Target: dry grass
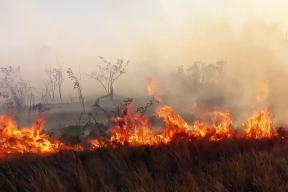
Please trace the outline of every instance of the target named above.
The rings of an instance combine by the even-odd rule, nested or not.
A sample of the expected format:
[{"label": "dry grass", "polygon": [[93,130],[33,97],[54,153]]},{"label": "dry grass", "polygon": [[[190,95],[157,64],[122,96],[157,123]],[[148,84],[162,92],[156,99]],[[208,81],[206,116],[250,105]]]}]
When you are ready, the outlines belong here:
[{"label": "dry grass", "polygon": [[118,191],[145,192],[143,191],[170,192],[180,191],[199,192],[210,192],[217,191],[221,192],[230,191],[276,191],[274,192],[288,191],[288,148],[287,141],[276,139],[268,140],[224,140],[217,143],[208,142],[207,140],[201,140],[189,143],[184,141],[178,140],[168,145],[156,146],[142,146],[138,147],[124,146],[113,148],[98,149],[92,152],[83,152],[63,151],[53,155],[45,157],[38,157],[30,155],[26,155],[8,160],[2,160],[0,167],[0,191],[13,191],[66,192],[81,191],[85,192],[96,191],[103,191],[107,192]]}]

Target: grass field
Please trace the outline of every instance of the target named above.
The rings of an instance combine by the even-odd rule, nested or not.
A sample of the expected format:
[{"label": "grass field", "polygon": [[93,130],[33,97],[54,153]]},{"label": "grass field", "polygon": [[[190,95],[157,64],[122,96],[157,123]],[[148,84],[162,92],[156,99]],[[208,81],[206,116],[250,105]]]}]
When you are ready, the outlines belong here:
[{"label": "grass field", "polygon": [[[10,155],[0,159],[0,192],[12,191],[47,192],[63,192],[67,191],[84,192],[97,191],[110,192],[115,191],[148,192],[153,191],[157,192],[192,191],[222,192],[243,191],[259,192],[266,191],[288,191],[288,142],[278,131],[278,136],[267,139],[225,139],[215,142],[209,141],[205,138],[189,141],[185,135],[176,135],[170,144],[158,144],[147,146],[117,145],[109,145],[104,148],[98,148],[93,151],[84,151],[62,150],[51,155],[29,153]],[[44,112],[46,124],[45,130],[57,127],[64,128],[70,123],[76,123],[81,112],[81,103],[74,103],[70,104],[54,104],[50,111]],[[187,122],[192,114],[185,112],[192,109],[186,103],[186,109],[179,104],[180,100],[174,106],[180,106],[179,113]],[[109,112],[108,116],[112,117],[114,113],[109,113],[110,110],[115,110],[115,106],[109,101],[102,101],[102,107]],[[150,100],[140,99],[133,102],[135,109],[144,105]],[[99,121],[107,120],[107,114],[99,110],[97,116]],[[152,106],[144,115],[149,118],[153,116],[155,108]],[[92,103],[86,102],[87,111],[92,112]],[[116,100],[118,106],[122,100]],[[154,126],[160,122],[153,122]],[[71,138],[71,130],[68,129]],[[75,135],[78,139],[78,131]]]},{"label": "grass field", "polygon": [[84,152],[62,151],[51,156],[39,157],[28,154],[16,157],[11,160],[2,160],[0,166],[0,191],[13,191],[64,192],[81,191],[85,192],[96,191],[125,191],[138,192],[151,191],[160,192],[179,191],[200,192],[251,191],[272,191],[283,192],[288,190],[288,149],[287,141],[275,138],[276,139],[248,140],[224,140],[217,142],[210,142],[204,139],[192,142],[176,139],[169,145],[149,146],[124,146],[113,148],[98,149],[92,152]]}]

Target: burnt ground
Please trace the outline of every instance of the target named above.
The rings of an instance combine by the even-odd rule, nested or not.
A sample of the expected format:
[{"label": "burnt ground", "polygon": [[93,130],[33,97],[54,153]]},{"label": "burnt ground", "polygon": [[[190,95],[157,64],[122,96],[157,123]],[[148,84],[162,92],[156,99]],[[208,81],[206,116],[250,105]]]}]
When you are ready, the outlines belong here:
[{"label": "burnt ground", "polygon": [[256,140],[232,139],[224,140],[214,143],[203,139],[192,142],[176,139],[168,145],[148,146],[119,146],[115,148],[105,148],[84,152],[62,151],[54,155],[46,156],[26,154],[9,159],[1,159],[0,164],[0,191],[59,192],[66,192],[80,191],[84,192],[101,191],[109,192],[124,191],[138,192],[142,191],[169,192],[189,192],[229,192],[236,191],[245,192],[249,191],[253,192],[272,191],[283,192],[288,191],[288,142],[277,138]]}]

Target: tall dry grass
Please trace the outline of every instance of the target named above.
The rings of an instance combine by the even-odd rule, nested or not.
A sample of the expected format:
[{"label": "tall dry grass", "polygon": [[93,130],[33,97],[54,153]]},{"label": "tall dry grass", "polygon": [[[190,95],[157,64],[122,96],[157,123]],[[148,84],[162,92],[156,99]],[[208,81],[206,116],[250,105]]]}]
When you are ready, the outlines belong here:
[{"label": "tall dry grass", "polygon": [[225,140],[215,143],[210,142],[204,139],[193,142],[187,142],[179,139],[168,145],[150,146],[122,146],[114,148],[98,149],[92,152],[84,152],[62,151],[57,154],[44,157],[39,157],[28,154],[7,159],[2,159],[0,166],[0,191],[6,192],[10,191],[65,192],[80,191],[84,192],[97,191],[110,192],[115,191],[148,192],[152,191],[159,192],[179,191],[196,192],[257,191],[273,191],[281,192],[288,191],[288,142],[280,139],[254,140]]}]

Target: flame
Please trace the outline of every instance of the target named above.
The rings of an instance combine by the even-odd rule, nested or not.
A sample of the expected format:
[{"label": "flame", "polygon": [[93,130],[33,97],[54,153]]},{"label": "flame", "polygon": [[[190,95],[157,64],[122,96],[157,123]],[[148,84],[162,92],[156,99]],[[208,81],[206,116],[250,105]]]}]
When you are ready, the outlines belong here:
[{"label": "flame", "polygon": [[59,148],[62,143],[58,141],[53,141],[55,142],[49,140],[49,135],[45,134],[41,134],[41,131],[44,126],[45,121],[41,114],[32,124],[31,128],[27,128],[19,129],[17,127],[17,122],[13,121],[12,116],[0,115],[0,156],[11,153],[45,153],[58,152]]},{"label": "flame", "polygon": [[139,112],[133,113],[132,112],[133,106],[132,108],[132,103],[131,103],[124,109],[125,113],[123,113],[122,117],[118,117],[112,118],[113,125],[114,125],[111,131],[113,134],[112,138],[111,136],[111,141],[115,141],[123,144],[126,142],[136,145],[142,144],[144,145],[157,143],[156,138],[153,133],[149,125],[148,119],[147,118],[142,116]]},{"label": "flame", "polygon": [[258,90],[257,94],[256,99],[258,102],[262,102],[266,100],[268,95],[268,86],[266,81],[258,81],[257,88],[258,86]]},{"label": "flame", "polygon": [[166,125],[163,132],[160,134],[155,134],[151,131],[149,123],[146,117],[143,117],[136,113],[132,116],[118,117],[113,119],[114,123],[112,140],[117,141],[123,144],[126,142],[132,145],[141,145],[143,144],[148,145],[160,143],[168,143],[177,135],[184,134],[197,139],[205,137],[212,141],[218,141],[225,138],[252,138],[257,139],[277,136],[277,131],[272,122],[270,110],[260,111],[249,118],[240,131],[240,134],[236,134],[231,117],[230,113],[226,111],[215,111],[210,113],[212,122],[211,124],[201,121],[196,121],[191,124],[187,123],[179,114],[175,113],[171,106],[164,106],[160,107],[157,107],[155,111],[157,116],[163,119]]},{"label": "flame", "polygon": [[146,78],[147,86],[148,95],[158,101],[161,101],[158,95],[157,83],[156,83],[155,79],[151,77],[148,77]]},{"label": "flame", "polygon": [[[161,143],[165,144],[171,142],[176,137],[188,138],[188,140],[206,138],[212,141],[218,141],[227,138],[238,138],[255,139],[268,138],[278,136],[277,128],[273,124],[273,111],[269,108],[256,112],[240,127],[234,127],[231,115],[228,111],[220,110],[216,108],[210,109],[205,111],[205,118],[210,116],[210,120],[197,120],[192,123],[185,121],[180,115],[175,112],[171,106],[157,106],[155,109],[155,115],[162,120],[166,124],[160,132],[153,131],[154,127],[150,123],[148,118],[139,113],[133,111],[133,103],[130,103],[123,108],[121,116],[112,118],[113,126],[109,129],[112,135],[109,139],[102,141],[99,139],[93,139],[89,141],[91,145],[89,151],[100,147],[113,146],[116,142],[117,144],[142,145],[156,145]],[[44,115],[40,114],[32,124],[30,128],[26,128],[18,129],[16,123],[11,116],[4,115],[0,115],[0,157],[13,153],[25,153],[25,152],[38,154],[55,153],[62,149],[67,149],[82,150],[87,149],[80,145],[68,146],[57,140],[52,140],[47,133],[42,133],[45,124]],[[148,92],[155,96],[155,86],[148,86]],[[267,96],[267,87],[260,92]],[[267,97],[260,97],[262,102]],[[192,109],[196,109],[196,104]],[[155,82],[150,79],[149,82]],[[156,85],[152,83],[148,85]]]},{"label": "flame", "polygon": [[276,127],[274,127],[272,121],[270,117],[271,115],[270,111],[268,109],[266,110],[260,111],[257,113],[256,113],[251,117],[247,120],[247,125],[245,131],[244,130],[245,137],[254,138],[267,138],[278,135],[277,134]]},{"label": "flame", "polygon": [[[112,118],[113,125],[110,130],[111,130],[112,136],[109,141],[104,144],[98,139],[90,140],[91,148],[89,149],[93,149],[116,143],[134,145],[154,145],[162,143],[167,143],[173,140],[175,136],[183,134],[195,139],[203,138],[207,138],[212,141],[218,141],[225,138],[232,138],[236,137],[241,138],[255,138],[253,139],[267,138],[277,136],[277,132],[272,120],[270,110],[265,110],[257,112],[250,117],[240,130],[240,134],[235,133],[230,113],[225,111],[218,111],[210,112],[211,119],[211,123],[198,120],[190,124],[185,121],[179,114],[175,113],[171,106],[167,106],[157,107],[155,111],[158,118],[162,118],[166,125],[165,126],[163,132],[157,134],[153,132],[152,127],[146,117],[137,112],[132,113],[132,104],[129,104],[121,117]],[[18,129],[16,123],[11,116],[0,115],[0,129],[1,133],[0,138],[0,156],[12,153],[25,153],[25,152],[38,154],[53,153],[57,152],[62,149],[85,150],[82,146],[69,147],[57,140],[51,140],[47,134],[41,132],[44,126],[44,120],[43,116],[39,116],[32,124],[31,128],[26,128]]]},{"label": "flame", "polygon": [[211,140],[215,140],[217,141],[224,138],[232,138],[233,134],[232,126],[232,122],[231,117],[229,112],[225,112],[217,111],[213,113],[213,115],[212,119],[213,123],[212,126],[215,132],[211,138]]}]

